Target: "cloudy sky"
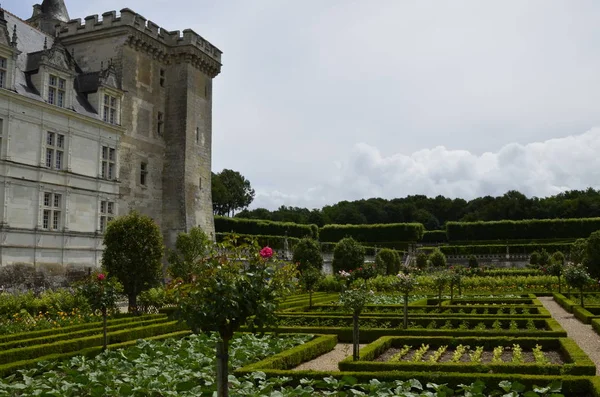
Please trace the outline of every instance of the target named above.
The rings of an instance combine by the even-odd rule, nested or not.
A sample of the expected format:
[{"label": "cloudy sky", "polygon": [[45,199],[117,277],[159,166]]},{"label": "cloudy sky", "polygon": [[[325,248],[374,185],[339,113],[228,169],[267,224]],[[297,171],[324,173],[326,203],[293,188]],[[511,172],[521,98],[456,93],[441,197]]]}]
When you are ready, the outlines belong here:
[{"label": "cloudy sky", "polygon": [[[213,170],[235,169],[248,178],[258,194],[252,207],[276,208],[281,205],[318,207],[339,201],[373,197],[389,198],[420,194],[470,198],[487,194],[498,195],[514,188],[528,195],[547,196],[567,189],[600,188],[600,2],[592,0],[504,0],[500,1],[356,0],[66,0],[72,19],[128,7],[170,31],[191,28],[224,51],[222,74],[214,81]],[[31,0],[5,0],[1,5],[24,19],[31,15]]]}]

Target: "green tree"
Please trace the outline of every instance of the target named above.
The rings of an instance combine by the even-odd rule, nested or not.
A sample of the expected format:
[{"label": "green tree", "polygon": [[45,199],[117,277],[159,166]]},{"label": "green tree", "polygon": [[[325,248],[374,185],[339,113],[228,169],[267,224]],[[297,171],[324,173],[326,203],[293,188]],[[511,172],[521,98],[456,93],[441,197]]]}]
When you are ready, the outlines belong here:
[{"label": "green tree", "polygon": [[356,361],[359,359],[359,345],[360,341],[359,334],[359,317],[365,305],[370,301],[371,293],[367,291],[364,282],[360,287],[346,290],[340,294],[340,303],[344,308],[352,313],[353,321],[353,360]]},{"label": "green tree", "polygon": [[383,248],[377,252],[375,259],[375,263],[378,269],[385,269],[387,275],[397,275],[400,269],[401,261],[400,256],[397,251],[387,248]]},{"label": "green tree", "polygon": [[300,272],[301,272],[310,267],[314,268],[321,271],[323,264],[323,259],[319,244],[317,241],[311,238],[303,238],[295,245],[292,259],[294,263],[296,263]]},{"label": "green tree", "polygon": [[428,258],[427,260],[427,255],[426,253],[422,251],[418,251],[417,255],[416,256],[416,267],[421,270],[425,269],[427,266]]},{"label": "green tree", "polygon": [[198,272],[198,266],[202,266],[202,260],[208,253],[212,246],[212,242],[204,232],[198,227],[194,227],[187,233],[179,233],[176,240],[175,247],[176,249],[170,252],[168,260],[169,264],[169,274],[174,278],[180,278],[186,283],[191,281],[191,276]]},{"label": "green tree", "polygon": [[333,270],[336,273],[342,270],[348,271],[350,270],[354,270],[360,267],[364,264],[364,260],[365,252],[364,247],[351,237],[346,237],[338,242],[335,247],[332,264]]},{"label": "green tree", "polygon": [[446,258],[439,248],[435,248],[433,252],[429,255],[429,260],[432,266],[436,267],[437,268],[445,268],[446,264]]},{"label": "green tree", "polygon": [[537,251],[533,251],[535,252],[531,253],[529,262],[530,264],[535,266],[539,265],[540,259],[540,253]]},{"label": "green tree", "polygon": [[214,212],[218,215],[224,215],[233,216],[237,210],[242,210],[249,206],[254,199],[255,193],[251,186],[250,182],[238,172],[229,169],[225,169],[216,175],[213,172],[211,185],[213,206]]},{"label": "green tree", "polygon": [[436,288],[438,292],[438,306],[441,307],[442,303],[442,296],[443,290],[450,282],[450,277],[447,271],[441,271],[434,274],[432,278],[434,288]]},{"label": "green tree", "polygon": [[582,238],[577,240],[571,245],[570,254],[570,261],[576,264],[585,264],[586,260],[588,240]]},{"label": "green tree", "polygon": [[590,234],[589,238],[587,239],[586,252],[586,259],[585,263],[587,267],[590,274],[595,277],[600,277],[600,231],[597,231]]},{"label": "green tree", "polygon": [[547,267],[550,263],[551,257],[549,253],[544,249],[542,249],[539,255],[538,266],[543,268]]},{"label": "green tree", "polygon": [[564,272],[564,276],[566,281],[570,287],[579,290],[580,296],[580,303],[581,307],[584,307],[584,300],[583,291],[586,286],[590,284],[592,280],[589,274],[583,265],[570,265],[565,268]]},{"label": "green tree", "polygon": [[228,361],[229,343],[235,332],[245,325],[249,326],[251,330],[262,330],[276,322],[276,310],[278,301],[290,293],[293,285],[293,279],[296,275],[295,266],[283,263],[274,258],[272,249],[266,247],[261,250],[256,241],[251,241],[246,244],[237,244],[227,241],[216,250],[210,252],[203,266],[192,282],[177,286],[175,294],[179,307],[181,317],[185,320],[194,333],[205,332],[217,332],[220,337],[217,347],[217,397],[226,397],[228,393]]},{"label": "green tree", "polygon": [[314,290],[316,286],[323,277],[322,271],[321,270],[311,266],[308,266],[301,271],[299,278],[300,281],[305,290],[309,293],[309,308],[312,308],[312,298]]},{"label": "green tree", "polygon": [[408,297],[410,293],[414,290],[417,284],[416,278],[411,274],[398,273],[394,282],[394,287],[403,295],[404,299],[403,314],[404,318],[403,325],[404,329],[408,329]]},{"label": "green tree", "polygon": [[130,311],[137,313],[137,297],[139,293],[159,284],[162,278],[162,261],[164,249],[162,236],[157,225],[150,217],[142,215],[136,212],[131,212],[130,214],[116,218],[108,224],[104,236],[104,242],[105,248],[102,259],[103,268],[110,274],[116,277],[123,286],[124,291],[128,298]]},{"label": "green tree", "polygon": [[564,270],[565,261],[565,257],[563,253],[558,251],[552,255],[550,263],[548,270],[549,274],[558,278],[558,292],[561,293],[561,278],[563,274]]},{"label": "green tree", "polygon": [[468,260],[468,264],[469,268],[473,269],[479,267],[479,264],[477,258],[473,255],[471,255]]}]

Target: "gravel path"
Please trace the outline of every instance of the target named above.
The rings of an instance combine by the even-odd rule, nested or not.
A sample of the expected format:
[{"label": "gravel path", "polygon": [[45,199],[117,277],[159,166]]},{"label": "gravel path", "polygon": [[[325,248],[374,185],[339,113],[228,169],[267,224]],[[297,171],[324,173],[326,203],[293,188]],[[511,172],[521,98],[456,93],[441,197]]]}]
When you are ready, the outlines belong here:
[{"label": "gravel path", "polygon": [[538,297],[538,298],[556,321],[564,328],[570,338],[574,340],[596,365],[597,375],[600,375],[600,336],[593,330],[591,326],[581,322],[570,313],[565,310],[550,297]]},{"label": "gravel path", "polygon": [[[292,370],[305,370],[328,371],[338,371],[338,363],[345,358],[352,355],[352,344],[346,344],[338,343],[333,350],[310,361],[303,363]],[[364,347],[365,345],[361,343],[360,348]]]}]

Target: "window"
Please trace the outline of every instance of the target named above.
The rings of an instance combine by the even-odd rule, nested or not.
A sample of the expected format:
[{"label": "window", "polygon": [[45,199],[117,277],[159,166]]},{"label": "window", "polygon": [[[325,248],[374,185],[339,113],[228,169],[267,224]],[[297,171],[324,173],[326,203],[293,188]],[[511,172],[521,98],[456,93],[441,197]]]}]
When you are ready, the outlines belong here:
[{"label": "window", "polygon": [[55,231],[60,229],[61,225],[61,217],[62,195],[60,194],[44,192],[43,214],[42,227],[45,230],[51,230]]},{"label": "window", "polygon": [[101,174],[102,179],[114,180],[116,176],[116,150],[107,146],[102,146],[102,151]]},{"label": "window", "polygon": [[64,107],[65,104],[66,80],[61,78],[54,75],[50,75],[49,77],[48,98],[48,102],[57,106]]},{"label": "window", "polygon": [[163,134],[163,127],[164,119],[163,114],[162,112],[158,112],[157,128],[157,132],[159,136],[162,136]]},{"label": "window", "polygon": [[104,232],[108,223],[113,220],[115,211],[115,203],[108,201],[101,201],[100,210],[100,228],[101,232]]},{"label": "window", "polygon": [[64,165],[64,152],[65,140],[64,135],[52,132],[47,132],[46,141],[46,152],[45,165],[47,168],[59,170],[63,169]]},{"label": "window", "polygon": [[165,71],[164,69],[160,69],[160,86],[163,87],[164,87],[165,79]]},{"label": "window", "polygon": [[103,121],[107,122],[111,124],[117,124],[117,98],[108,94],[104,94],[103,109]]},{"label": "window", "polygon": [[147,182],[148,167],[147,163],[143,162],[141,163],[140,172],[140,184],[144,186],[146,186]]},{"label": "window", "polygon": [[3,57],[0,57],[0,87],[2,88],[6,88],[7,76],[7,59]]}]

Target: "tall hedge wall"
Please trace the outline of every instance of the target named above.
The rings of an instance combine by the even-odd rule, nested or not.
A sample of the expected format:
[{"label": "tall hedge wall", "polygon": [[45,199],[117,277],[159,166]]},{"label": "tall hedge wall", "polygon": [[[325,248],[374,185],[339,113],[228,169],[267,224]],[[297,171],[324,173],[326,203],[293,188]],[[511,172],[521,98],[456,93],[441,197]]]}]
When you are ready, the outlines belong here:
[{"label": "tall hedge wall", "polygon": [[440,243],[447,242],[447,235],[446,230],[434,230],[428,231],[426,230],[423,235],[422,240],[423,243]]},{"label": "tall hedge wall", "polygon": [[[496,245],[471,245],[459,246],[453,245],[441,246],[437,247],[446,255],[502,255],[506,254],[507,245],[498,244]],[[510,254],[530,254],[535,251],[540,251],[544,249],[550,253],[558,251],[565,253],[571,252],[570,251],[571,244],[553,243],[548,244],[512,244],[508,246]]]},{"label": "tall hedge wall", "polygon": [[593,232],[600,229],[600,218],[579,218],[575,219],[560,219],[509,221],[475,222],[447,222],[446,226],[448,239],[450,242],[464,240],[491,240],[524,239],[567,238],[587,238]]},{"label": "tall hedge wall", "polygon": [[290,222],[278,222],[263,220],[259,220],[239,218],[234,218],[219,216],[215,216],[215,231],[218,233],[229,233],[231,232],[239,234],[281,236],[287,235],[289,237],[302,238],[307,236],[318,239],[318,226],[313,224],[309,225],[303,224],[298,224]]},{"label": "tall hedge wall", "polygon": [[[257,240],[258,244],[262,246],[268,246],[279,251],[285,247],[285,236],[260,235],[256,235],[240,234],[234,233],[234,235],[240,237],[240,239],[248,238],[252,238]],[[288,249],[293,250],[296,245],[301,239],[294,237],[287,237],[288,245]],[[227,237],[231,235],[230,233],[216,233],[216,241],[220,242],[224,241]]]},{"label": "tall hedge wall", "polygon": [[375,243],[380,242],[408,241],[415,242],[422,239],[424,231],[424,226],[419,223],[398,223],[394,224],[353,225],[326,225],[319,229],[320,242],[337,242],[346,237],[351,237],[358,241],[363,242]]}]

